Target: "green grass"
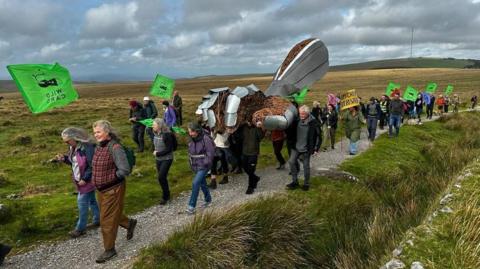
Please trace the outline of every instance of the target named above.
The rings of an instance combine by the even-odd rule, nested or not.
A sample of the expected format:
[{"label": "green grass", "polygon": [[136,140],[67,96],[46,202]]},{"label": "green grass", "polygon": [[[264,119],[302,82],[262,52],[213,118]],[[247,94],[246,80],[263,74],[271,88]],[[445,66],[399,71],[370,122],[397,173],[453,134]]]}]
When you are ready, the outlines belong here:
[{"label": "green grass", "polygon": [[[60,134],[63,129],[70,126],[79,126],[91,131],[91,124],[98,119],[107,118],[119,132],[126,146],[135,147],[130,137],[130,125],[128,121],[128,104],[115,99],[97,100],[84,99],[65,108],[37,115],[22,111],[22,107],[15,107],[15,103],[11,101],[1,102],[6,105],[0,108],[0,204],[5,204],[13,213],[1,218],[0,241],[15,246],[15,251],[21,251],[30,245],[46,241],[66,238],[67,232],[73,229],[78,215],[75,195],[70,194],[75,191],[70,176],[71,171],[69,166],[65,165],[47,163],[55,154],[66,152],[67,148],[61,139]],[[137,163],[131,175],[127,180],[127,187],[125,209],[127,214],[133,214],[158,203],[161,198],[161,189],[157,181],[155,164],[147,136],[145,138],[147,149],[145,153],[137,154]],[[186,149],[187,137],[180,137],[179,148],[175,153],[175,160],[169,174],[169,182],[173,197],[184,191],[190,190],[193,174],[188,165]],[[276,164],[270,140],[264,140],[261,146],[260,168]],[[188,116],[193,115],[194,104],[187,102],[185,110],[186,122],[194,119]],[[21,145],[19,137],[31,137],[32,144]],[[10,200],[6,197],[12,194],[18,195],[22,198]]]},{"label": "green grass", "polygon": [[[363,154],[343,163],[342,168],[360,177],[360,182],[332,181],[325,178],[314,178],[310,192],[297,191],[289,192],[285,202],[281,203],[272,198],[260,202],[253,207],[262,209],[265,205],[274,206],[279,213],[283,210],[283,204],[291,201],[302,206],[297,213],[302,216],[306,215],[310,222],[316,224],[296,233],[289,240],[293,241],[299,238],[308,238],[294,248],[289,250],[293,253],[302,253],[301,258],[290,254],[287,268],[378,268],[389,256],[391,252],[409,228],[418,226],[425,217],[436,197],[445,190],[450,183],[452,177],[470,161],[472,157],[479,153],[480,145],[479,141],[480,125],[477,121],[478,113],[464,113],[420,126],[403,126],[399,139],[390,139],[384,136],[377,140],[372,148]],[[190,253],[190,245],[200,245],[202,238],[195,234],[204,234],[202,222],[197,219],[193,224],[176,233],[167,241],[144,250],[135,266],[139,268],[170,268],[170,260],[166,259],[170,253]],[[244,221],[243,215],[252,211],[252,203],[237,208],[220,216],[209,217],[208,227],[214,227],[223,223]],[[259,262],[252,263],[247,251],[242,260],[236,260],[236,268],[276,268]],[[196,256],[192,256],[178,268],[196,268]],[[270,257],[285,255],[274,248],[278,241],[270,240]],[[212,257],[210,250],[205,248],[201,256]],[[222,249],[226,252],[237,252],[227,247]],[[213,238],[208,245],[214,245],[218,242]],[[252,243],[241,245],[247,250]],[[273,219],[269,225],[276,225]],[[267,229],[260,232],[267,233]]]}]

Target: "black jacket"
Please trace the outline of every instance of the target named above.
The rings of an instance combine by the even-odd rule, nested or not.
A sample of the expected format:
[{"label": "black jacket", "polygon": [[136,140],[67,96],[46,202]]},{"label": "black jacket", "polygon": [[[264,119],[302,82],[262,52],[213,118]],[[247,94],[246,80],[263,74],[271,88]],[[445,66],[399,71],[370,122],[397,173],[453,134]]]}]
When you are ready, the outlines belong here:
[{"label": "black jacket", "polygon": [[157,117],[158,116],[158,112],[156,107],[153,101],[149,101],[147,105],[145,105],[145,114],[146,118],[153,119]]},{"label": "black jacket", "polygon": [[[317,120],[310,120],[309,123],[309,127],[307,135],[307,151],[312,154],[320,149],[321,143],[320,136],[321,138],[320,125]],[[286,129],[287,139],[287,144],[295,148],[297,136],[297,127],[300,119],[298,119],[292,123],[290,127]]]},{"label": "black jacket", "polygon": [[136,117],[136,122],[133,122],[135,126],[138,126],[142,124],[138,122],[138,121],[146,119],[146,115],[145,111],[143,107],[140,103],[137,102],[137,106],[135,108],[131,108],[130,111],[130,118]]}]

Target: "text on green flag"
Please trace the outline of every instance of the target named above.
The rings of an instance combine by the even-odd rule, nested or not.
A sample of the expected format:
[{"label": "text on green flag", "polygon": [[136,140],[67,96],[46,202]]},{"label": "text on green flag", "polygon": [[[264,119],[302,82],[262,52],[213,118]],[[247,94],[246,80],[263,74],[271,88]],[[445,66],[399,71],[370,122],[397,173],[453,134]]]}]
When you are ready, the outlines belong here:
[{"label": "text on green flag", "polygon": [[429,93],[433,93],[435,92],[437,88],[437,84],[433,82],[431,82],[427,84],[426,88],[426,92]]},{"label": "text on green flag", "polygon": [[78,99],[78,94],[73,87],[69,72],[66,68],[57,63],[53,64],[30,64],[8,65],[7,68],[23,97],[30,110],[34,113],[41,113],[58,107],[62,107]]},{"label": "text on green flag", "polygon": [[409,84],[406,89],[404,94],[403,99],[410,101],[416,101],[418,95],[418,91],[411,86]]},{"label": "text on green flag", "polygon": [[172,79],[165,76],[159,75],[157,74],[150,91],[150,95],[157,96],[164,99],[170,99],[172,96],[173,91],[175,84],[175,80]]}]

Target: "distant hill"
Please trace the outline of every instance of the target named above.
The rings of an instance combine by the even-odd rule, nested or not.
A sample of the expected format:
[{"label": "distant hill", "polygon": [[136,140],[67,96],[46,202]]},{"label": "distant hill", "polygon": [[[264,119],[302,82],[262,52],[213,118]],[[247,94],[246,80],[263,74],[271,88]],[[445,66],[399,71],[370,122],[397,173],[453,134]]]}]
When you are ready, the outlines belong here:
[{"label": "distant hill", "polygon": [[444,58],[426,58],[420,57],[418,58],[410,58],[392,59],[366,62],[342,65],[334,66],[330,67],[330,71],[344,71],[357,70],[380,69],[405,68],[479,68],[480,60],[466,59]]}]

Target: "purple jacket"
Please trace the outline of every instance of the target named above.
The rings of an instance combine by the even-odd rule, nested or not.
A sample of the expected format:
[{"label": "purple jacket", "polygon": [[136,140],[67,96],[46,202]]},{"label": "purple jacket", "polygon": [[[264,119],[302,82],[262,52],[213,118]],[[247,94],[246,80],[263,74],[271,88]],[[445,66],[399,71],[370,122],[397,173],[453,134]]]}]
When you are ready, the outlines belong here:
[{"label": "purple jacket", "polygon": [[91,179],[92,175],[92,163],[94,151],[94,145],[89,143],[79,143],[77,147],[74,152],[71,148],[67,155],[64,156],[65,163],[72,165],[73,154],[75,154],[79,167],[81,178],[87,183],[83,186],[80,186],[75,180],[74,175],[72,170],[72,178],[73,182],[76,187],[78,192],[81,194],[87,193],[96,189]]},{"label": "purple jacket", "polygon": [[195,172],[202,170],[206,170],[210,169],[212,164],[215,153],[215,145],[212,139],[209,135],[204,134],[203,131],[195,138],[192,138],[188,145],[189,158],[191,169]]},{"label": "purple jacket", "polygon": [[168,106],[166,111],[165,112],[164,117],[165,123],[168,125],[166,126],[173,127],[176,123],[176,115],[175,110],[172,106]]}]

